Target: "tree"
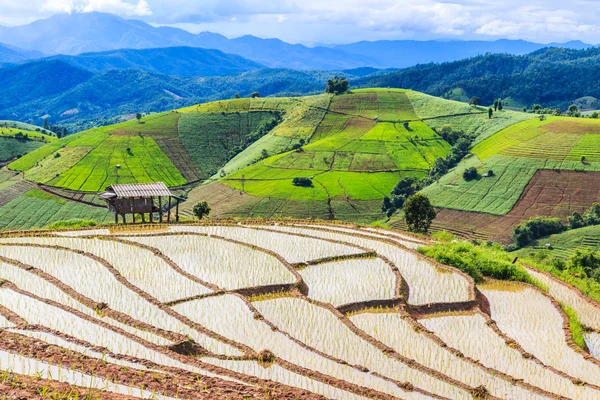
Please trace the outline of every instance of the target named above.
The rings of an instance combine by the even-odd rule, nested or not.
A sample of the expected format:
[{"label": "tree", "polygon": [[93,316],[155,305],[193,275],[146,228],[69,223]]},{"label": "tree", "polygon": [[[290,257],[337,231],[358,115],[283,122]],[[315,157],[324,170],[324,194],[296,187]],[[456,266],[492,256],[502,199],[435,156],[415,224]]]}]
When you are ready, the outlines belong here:
[{"label": "tree", "polygon": [[197,218],[201,220],[205,217],[208,217],[211,211],[210,207],[206,201],[204,201],[197,203],[193,208],[193,213]]},{"label": "tree", "polygon": [[292,182],[294,186],[305,187],[312,187],[313,185],[312,181],[310,178],[302,177],[296,177],[295,179],[294,177]]},{"label": "tree", "polygon": [[481,99],[479,97],[475,96],[476,97],[472,97],[469,101],[469,105],[478,106],[482,105],[481,104]]},{"label": "tree", "polygon": [[49,130],[48,120],[46,119],[43,120],[44,124],[43,126],[44,130]]},{"label": "tree", "polygon": [[590,116],[590,118],[597,119],[599,118],[599,113],[596,111],[594,111]]},{"label": "tree", "polygon": [[253,92],[251,96],[253,98],[259,98],[260,96],[259,92]]},{"label": "tree", "polygon": [[409,198],[404,205],[405,220],[408,226],[409,231],[420,233],[427,233],[430,227],[432,222],[436,217],[436,213],[428,198],[420,193],[417,193]]},{"label": "tree", "polygon": [[463,177],[465,181],[471,181],[477,178],[478,174],[477,170],[475,167],[472,167],[465,169],[463,173]]},{"label": "tree", "polygon": [[502,99],[498,99],[498,110],[501,111],[503,110],[503,106]]},{"label": "tree", "polygon": [[488,118],[491,119],[494,112],[492,108],[489,108],[488,111]]},{"label": "tree", "polygon": [[582,227],[585,226],[585,222],[580,213],[574,212],[568,219],[569,225],[571,229],[577,229]]},{"label": "tree", "polygon": [[349,90],[349,83],[347,79],[343,77],[336,76],[333,78],[328,80],[326,87],[326,93],[334,94],[336,95],[344,93]]},{"label": "tree", "polygon": [[398,196],[403,196],[407,198],[415,194],[417,189],[415,187],[416,182],[417,184],[417,179],[410,177],[404,177],[395,187],[390,194]]},{"label": "tree", "polygon": [[239,99],[240,98],[240,94],[236,93],[234,96],[235,99]]},{"label": "tree", "polygon": [[494,102],[494,111],[497,111],[498,109],[498,100],[497,98]]},{"label": "tree", "polygon": [[568,116],[575,117],[579,117],[581,114],[577,105],[575,104],[571,104],[573,105],[569,106],[567,113]]},{"label": "tree", "polygon": [[142,114],[138,112],[136,115],[136,119],[138,120],[138,123],[140,123],[142,118]]}]

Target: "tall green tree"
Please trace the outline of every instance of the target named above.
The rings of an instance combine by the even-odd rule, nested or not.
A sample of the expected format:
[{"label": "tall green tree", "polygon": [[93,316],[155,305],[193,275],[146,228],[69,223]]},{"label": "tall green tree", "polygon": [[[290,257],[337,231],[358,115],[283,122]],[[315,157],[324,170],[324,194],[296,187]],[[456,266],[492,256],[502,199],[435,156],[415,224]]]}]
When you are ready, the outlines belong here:
[{"label": "tall green tree", "polygon": [[210,207],[206,201],[204,201],[197,203],[193,208],[193,213],[197,218],[201,220],[205,217],[208,217],[211,211]]},{"label": "tall green tree", "polygon": [[481,99],[479,97],[475,96],[469,100],[469,104],[475,106],[480,106],[481,104]]},{"label": "tall green tree", "polygon": [[428,197],[419,193],[417,193],[409,198],[404,205],[405,220],[408,226],[409,231],[420,233],[427,233],[433,221],[436,217],[436,212]]},{"label": "tall green tree", "polygon": [[344,93],[348,91],[349,87],[349,83],[347,79],[343,77],[336,76],[333,78],[328,80],[326,87],[326,93],[334,94],[336,95]]}]

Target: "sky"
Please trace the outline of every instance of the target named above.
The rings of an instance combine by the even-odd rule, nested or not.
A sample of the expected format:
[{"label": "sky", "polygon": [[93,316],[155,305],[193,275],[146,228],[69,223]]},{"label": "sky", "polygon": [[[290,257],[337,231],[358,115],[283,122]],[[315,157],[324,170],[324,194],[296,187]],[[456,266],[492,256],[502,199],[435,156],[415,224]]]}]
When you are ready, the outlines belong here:
[{"label": "sky", "polygon": [[128,18],[142,20],[151,24],[175,26],[192,32],[211,31],[234,37],[250,34],[261,37],[275,37],[293,43],[316,44],[343,44],[362,40],[401,39],[427,40],[432,39],[467,40],[474,39],[492,40],[501,38],[522,39],[543,43],[579,40],[594,44],[600,43],[600,9],[598,0],[342,0],[87,0],[0,0],[0,24],[9,26],[22,25],[59,13],[90,12],[96,11],[112,13]]}]

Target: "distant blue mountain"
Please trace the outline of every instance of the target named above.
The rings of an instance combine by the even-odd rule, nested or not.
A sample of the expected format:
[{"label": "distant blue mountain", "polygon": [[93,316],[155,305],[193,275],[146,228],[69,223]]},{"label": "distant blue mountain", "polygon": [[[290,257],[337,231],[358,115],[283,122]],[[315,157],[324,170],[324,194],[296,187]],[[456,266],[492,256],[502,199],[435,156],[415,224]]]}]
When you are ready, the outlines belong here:
[{"label": "distant blue mountain", "polygon": [[44,55],[40,52],[22,49],[11,45],[7,45],[3,43],[0,43],[0,64],[16,63],[27,60],[32,59],[39,58]]},{"label": "distant blue mountain", "polygon": [[364,41],[346,45],[335,46],[335,48],[354,55],[369,55],[372,59],[372,65],[382,68],[405,68],[420,64],[449,62],[491,53],[517,55],[524,55],[548,47],[559,47],[571,49],[586,49],[594,46],[578,41],[563,43],[540,44],[519,40],[509,40],[504,39],[495,41],[376,41],[372,42]]},{"label": "distant blue mountain", "polygon": [[20,27],[0,27],[0,41],[25,49],[37,51],[52,55],[60,54],[71,55],[93,52],[103,52],[118,49],[142,49],[186,46],[220,50],[226,53],[236,54],[271,68],[289,68],[303,70],[333,70],[354,69],[362,67],[389,68],[403,68],[425,63],[453,61],[488,53],[504,53],[514,55],[523,55],[549,46],[582,49],[591,46],[581,42],[555,43],[548,45],[517,40],[479,41],[389,41],[359,42],[347,45],[310,47],[298,44],[290,44],[277,39],[263,39],[251,36],[230,39],[218,34],[207,32],[193,34],[184,30],[170,27],[154,27],[142,21],[127,20],[111,14],[97,13],[76,13],[72,14],[61,14]]},{"label": "distant blue mountain", "polygon": [[226,54],[218,50],[187,47],[168,47],[170,48],[147,49],[125,49],[94,53],[88,53],[72,56],[61,55],[49,57],[48,60],[59,60],[78,67],[99,72],[114,69],[135,69],[159,74],[183,76],[221,76],[238,74],[252,70],[264,68],[265,66],[246,59],[238,55]]}]

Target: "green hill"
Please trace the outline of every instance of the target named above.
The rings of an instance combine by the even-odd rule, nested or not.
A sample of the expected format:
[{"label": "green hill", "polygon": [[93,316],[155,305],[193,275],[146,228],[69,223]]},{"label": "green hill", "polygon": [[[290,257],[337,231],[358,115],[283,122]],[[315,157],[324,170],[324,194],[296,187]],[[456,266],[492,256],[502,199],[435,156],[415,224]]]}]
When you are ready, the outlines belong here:
[{"label": "green hill", "polygon": [[22,156],[51,142],[57,140],[50,132],[38,127],[20,122],[0,120],[0,166],[14,159]]},{"label": "green hill", "polygon": [[[428,175],[436,159],[447,156],[452,146],[438,134],[444,125],[451,125],[453,129],[477,137],[475,151],[486,151],[487,142],[497,140],[497,133],[535,116],[511,111],[501,111],[488,120],[487,109],[400,89],[359,89],[340,96],[323,95],[287,98],[245,98],[201,104],[163,113],[147,115],[140,119],[92,129],[49,142],[9,164],[9,170],[23,173],[24,179],[62,197],[101,205],[94,196],[110,184],[161,181],[190,197],[182,206],[183,214],[191,217],[191,209],[196,200],[210,200],[214,216],[332,218],[362,222],[372,222],[383,217],[381,210],[382,200],[403,177],[421,178]],[[294,185],[294,178],[308,178],[304,184]],[[428,189],[438,205],[442,197]],[[24,204],[31,204],[31,195]]]}]

